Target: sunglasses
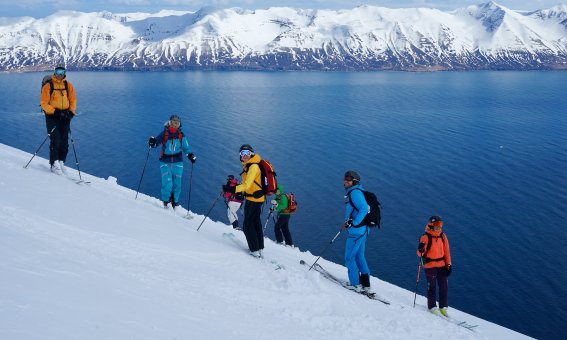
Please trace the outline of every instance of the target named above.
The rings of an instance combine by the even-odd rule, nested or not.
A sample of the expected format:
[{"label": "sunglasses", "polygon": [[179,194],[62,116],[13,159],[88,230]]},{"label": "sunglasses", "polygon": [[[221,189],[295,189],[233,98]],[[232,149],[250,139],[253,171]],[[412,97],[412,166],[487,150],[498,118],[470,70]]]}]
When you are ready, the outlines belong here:
[{"label": "sunglasses", "polygon": [[252,155],[252,151],[248,150],[242,150],[241,152],[240,150],[240,154],[241,158],[243,156],[250,156]]},{"label": "sunglasses", "polygon": [[63,69],[56,69],[55,71],[55,75],[65,75],[66,71]]}]

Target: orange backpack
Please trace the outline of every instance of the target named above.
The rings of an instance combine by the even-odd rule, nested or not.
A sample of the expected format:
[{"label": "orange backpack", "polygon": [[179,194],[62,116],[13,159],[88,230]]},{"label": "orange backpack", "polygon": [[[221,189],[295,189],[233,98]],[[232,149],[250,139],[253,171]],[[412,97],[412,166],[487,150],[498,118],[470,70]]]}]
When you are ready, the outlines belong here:
[{"label": "orange backpack", "polygon": [[296,201],[293,193],[289,193],[291,194],[285,194],[288,200],[288,207],[285,209],[281,212],[293,214],[294,213],[297,211],[297,203]]}]

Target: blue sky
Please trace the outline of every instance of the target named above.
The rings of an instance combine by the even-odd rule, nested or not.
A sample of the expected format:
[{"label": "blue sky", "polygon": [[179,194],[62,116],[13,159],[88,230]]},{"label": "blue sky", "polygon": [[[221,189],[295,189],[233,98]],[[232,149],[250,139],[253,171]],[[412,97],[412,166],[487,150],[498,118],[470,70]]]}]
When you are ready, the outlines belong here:
[{"label": "blue sky", "polygon": [[[256,9],[277,6],[283,6],[303,8],[330,9],[350,8],[362,4],[382,6],[391,8],[408,7],[431,7],[443,10],[450,10],[467,6],[467,5],[483,3],[488,0],[286,0],[157,0],[0,0],[0,17],[29,16],[38,18],[49,15],[59,10],[74,10],[88,12],[107,10],[114,13],[135,12],[156,12],[162,9],[189,10],[193,11],[207,5],[211,5],[222,8],[233,7],[240,7],[248,9]],[[544,8],[548,8],[561,3],[565,4],[567,1],[555,0],[499,0],[495,2],[512,9],[525,10],[534,10]]]}]

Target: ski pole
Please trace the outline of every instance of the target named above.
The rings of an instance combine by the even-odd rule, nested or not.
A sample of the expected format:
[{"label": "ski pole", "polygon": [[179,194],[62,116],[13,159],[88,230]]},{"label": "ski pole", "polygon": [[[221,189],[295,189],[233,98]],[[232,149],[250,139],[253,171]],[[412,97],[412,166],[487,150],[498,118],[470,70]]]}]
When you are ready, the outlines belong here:
[{"label": "ski pole", "polygon": [[211,207],[205,216],[203,220],[197,229],[198,232],[199,230],[212,210],[221,196],[222,196],[222,192],[219,196],[217,196],[213,203]]},{"label": "ski pole", "polygon": [[139,183],[136,193],[135,199],[137,199],[137,198],[142,181],[145,171],[145,170],[147,163],[149,155],[151,149],[151,145],[150,147],[149,145],[147,155],[145,161],[142,173]]},{"label": "ski pole", "polygon": [[72,147],[73,149],[76,162],[76,164],[79,176],[80,182],[83,182],[81,175],[80,169],[79,166],[79,162],[77,156],[76,150],[75,148],[74,139],[73,139],[70,127],[69,128],[69,135],[71,139]]},{"label": "ski pole", "polygon": [[329,243],[321,253],[314,263],[310,266],[309,270],[311,270],[313,267],[318,261],[329,247],[335,240],[340,234],[342,232],[342,228]]},{"label": "ski pole", "polygon": [[189,216],[190,206],[191,198],[192,182],[193,168],[194,164],[195,163],[191,162],[191,170],[189,183],[189,187],[188,196],[189,194],[188,200],[187,213]]},{"label": "ski pole", "polygon": [[417,293],[419,280],[420,277],[421,267],[423,264],[423,257],[420,257],[420,260],[418,266],[417,276],[416,281],[416,285],[414,297],[414,302],[413,306],[415,309],[415,305]]},{"label": "ski pole", "polygon": [[27,169],[28,165],[30,164],[33,159],[37,154],[43,145],[46,141],[51,135],[56,128],[58,126],[54,126],[48,134],[47,136],[35,152],[34,154],[28,162],[24,167],[24,169]]},{"label": "ski pole", "polygon": [[271,210],[266,220],[263,230],[265,232],[268,222],[273,212],[273,210]]}]

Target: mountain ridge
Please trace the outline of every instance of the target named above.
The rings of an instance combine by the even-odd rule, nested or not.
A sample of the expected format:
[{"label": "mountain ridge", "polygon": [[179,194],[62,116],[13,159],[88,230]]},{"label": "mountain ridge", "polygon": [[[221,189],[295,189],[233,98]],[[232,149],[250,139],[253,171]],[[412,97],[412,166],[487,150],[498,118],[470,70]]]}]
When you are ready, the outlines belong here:
[{"label": "mountain ridge", "polygon": [[439,70],[528,70],[567,69],[567,5],[560,5],[547,9],[528,12],[517,12],[491,1],[448,12],[427,8],[409,8],[393,9],[366,5],[344,10],[318,10],[277,7],[257,10],[203,8],[195,12],[163,11],[154,14],[140,13],[114,14],[106,11],[89,13],[62,11],[44,18],[0,18],[0,71],[9,72],[46,70],[58,63],[65,63],[70,69],[93,70],[298,70],[355,71],[395,70],[406,71]]}]

